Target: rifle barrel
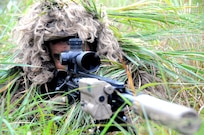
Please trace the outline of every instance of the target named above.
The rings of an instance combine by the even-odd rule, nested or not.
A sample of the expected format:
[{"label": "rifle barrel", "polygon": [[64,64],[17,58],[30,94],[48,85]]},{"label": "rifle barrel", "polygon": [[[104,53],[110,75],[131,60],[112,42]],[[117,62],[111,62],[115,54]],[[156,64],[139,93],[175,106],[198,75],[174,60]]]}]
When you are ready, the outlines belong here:
[{"label": "rifle barrel", "polygon": [[192,134],[196,132],[199,128],[201,124],[201,121],[197,113],[194,109],[190,108],[180,105],[170,102],[165,101],[146,94],[141,94],[137,96],[133,96],[128,94],[124,94],[122,95],[132,101],[133,105],[133,108],[137,114],[141,115],[146,118],[148,118],[159,124],[161,124],[173,129],[181,133],[188,134]]}]

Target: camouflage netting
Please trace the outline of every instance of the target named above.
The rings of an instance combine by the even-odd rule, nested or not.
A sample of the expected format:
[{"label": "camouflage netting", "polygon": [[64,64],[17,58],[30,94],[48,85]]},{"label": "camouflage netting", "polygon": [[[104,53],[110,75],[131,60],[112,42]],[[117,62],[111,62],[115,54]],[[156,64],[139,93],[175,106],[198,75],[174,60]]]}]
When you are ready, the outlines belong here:
[{"label": "camouflage netting", "polygon": [[112,32],[108,27],[107,21],[101,21],[107,18],[105,14],[101,14],[100,19],[95,16],[94,13],[88,12],[86,10],[83,6],[77,4],[77,3],[69,1],[65,3],[61,1],[52,2],[48,0],[44,0],[43,2],[35,3],[29,10],[26,15],[19,19],[19,23],[13,32],[15,38],[19,47],[19,53],[17,58],[15,61],[19,63],[31,65],[33,67],[23,67],[24,72],[31,82],[38,84],[43,84],[47,82],[53,78],[53,73],[54,65],[51,61],[48,49],[45,42],[48,41],[65,37],[78,35],[82,40],[84,42],[88,42],[92,43],[97,38],[97,51],[99,55],[103,56],[103,55],[112,60],[118,61],[121,56],[122,52],[117,41]]}]

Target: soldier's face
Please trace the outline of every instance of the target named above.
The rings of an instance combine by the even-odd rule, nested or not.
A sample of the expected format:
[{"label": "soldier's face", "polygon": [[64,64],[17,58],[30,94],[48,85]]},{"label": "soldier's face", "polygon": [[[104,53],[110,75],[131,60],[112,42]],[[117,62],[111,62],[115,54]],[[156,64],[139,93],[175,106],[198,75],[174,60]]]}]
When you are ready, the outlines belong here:
[{"label": "soldier's face", "polygon": [[67,42],[60,41],[62,42],[58,42],[54,44],[51,43],[50,45],[51,55],[55,65],[56,69],[60,69],[64,70],[66,69],[65,65],[61,65],[60,60],[60,53],[62,52],[69,51],[70,49],[70,47]]},{"label": "soldier's face", "polygon": [[[49,47],[50,47],[52,59],[53,59],[56,69],[61,70],[65,70],[66,68],[66,66],[65,65],[61,65],[60,60],[60,53],[65,52],[70,50],[70,44],[69,46],[68,42],[62,41],[61,41],[54,43],[50,43]],[[89,45],[83,44],[82,47],[83,45],[83,50],[87,50],[86,51],[90,50],[88,46]]]}]

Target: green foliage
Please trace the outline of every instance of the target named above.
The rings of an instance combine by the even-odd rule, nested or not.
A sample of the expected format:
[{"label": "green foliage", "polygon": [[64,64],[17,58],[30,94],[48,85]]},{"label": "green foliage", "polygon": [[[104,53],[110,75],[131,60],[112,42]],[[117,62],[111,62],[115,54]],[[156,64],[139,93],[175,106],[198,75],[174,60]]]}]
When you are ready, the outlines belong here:
[{"label": "green foliage", "polygon": [[[151,67],[156,67],[158,70],[156,76],[161,78],[162,82],[149,82],[139,87],[136,91],[141,91],[148,87],[153,87],[160,84],[164,84],[169,91],[163,91],[169,94],[169,100],[195,108],[199,113],[202,119],[202,125],[200,129],[195,135],[202,135],[204,131],[203,99],[204,91],[203,93],[204,72],[203,68],[204,58],[203,38],[204,22],[204,10],[202,0],[159,0],[161,1],[153,0],[134,1],[132,0],[99,0],[98,2],[90,1],[91,7],[85,7],[91,12],[95,13],[99,19],[103,5],[107,7],[108,17],[113,22],[110,27],[118,38],[122,48],[126,54],[124,57],[130,61],[130,70],[133,73],[140,69],[144,70],[149,73],[153,73]],[[68,134],[80,134],[84,133],[89,129],[95,126],[92,122],[92,119],[81,111],[79,105],[69,106],[60,108],[54,101],[49,103],[36,93],[34,89],[29,89],[23,94],[22,98],[11,104],[10,98],[12,95],[11,88],[15,90],[18,87],[12,87],[7,84],[5,88],[5,83],[12,84],[12,80],[18,75],[7,77],[7,66],[16,66],[12,60],[16,53],[12,49],[16,47],[13,41],[9,40],[12,28],[15,26],[18,19],[27,10],[28,6],[36,1],[31,0],[9,1],[1,1],[8,4],[5,6],[1,6],[0,17],[0,48],[0,93],[8,89],[7,95],[0,96],[1,101],[0,110],[0,134],[61,134],[59,135]],[[139,134],[177,135],[178,133],[172,130],[149,121],[142,120],[139,124],[137,123],[138,117],[135,117],[136,126]],[[121,63],[114,63],[110,66],[104,65],[99,72],[100,75],[108,76],[121,81],[127,81],[128,78]],[[59,109],[65,113],[62,115],[53,115],[52,110]],[[122,129],[121,125],[114,123],[122,130],[116,134],[128,134]],[[104,135],[111,123],[105,125]],[[113,117],[110,121],[114,121]],[[22,66],[29,66],[27,65],[19,65]],[[21,99],[24,102],[20,103]],[[137,76],[133,76],[135,79]]]}]

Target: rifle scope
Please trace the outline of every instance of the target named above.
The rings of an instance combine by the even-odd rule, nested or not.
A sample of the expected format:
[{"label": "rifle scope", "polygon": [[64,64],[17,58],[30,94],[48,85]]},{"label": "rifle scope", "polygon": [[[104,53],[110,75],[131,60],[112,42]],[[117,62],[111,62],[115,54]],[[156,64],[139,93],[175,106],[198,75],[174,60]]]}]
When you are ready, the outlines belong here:
[{"label": "rifle scope", "polygon": [[82,48],[82,40],[79,38],[71,38],[70,40],[69,38],[70,51],[66,52],[62,52],[60,56],[60,61],[62,65],[67,65],[69,71],[70,70],[75,71],[75,72],[79,71],[88,72],[95,72],[98,68],[100,65],[100,58],[95,52],[91,51],[83,51]]}]

